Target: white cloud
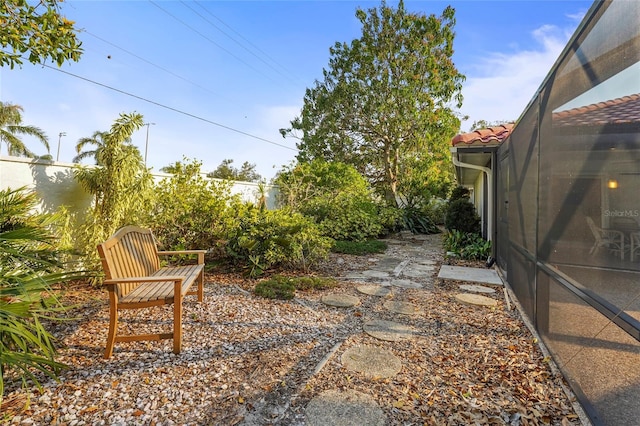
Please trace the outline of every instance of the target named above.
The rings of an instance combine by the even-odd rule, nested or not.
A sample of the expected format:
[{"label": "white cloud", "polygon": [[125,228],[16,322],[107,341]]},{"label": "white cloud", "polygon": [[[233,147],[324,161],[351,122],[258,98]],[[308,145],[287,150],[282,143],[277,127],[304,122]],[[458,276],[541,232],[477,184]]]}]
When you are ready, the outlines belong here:
[{"label": "white cloud", "polygon": [[513,53],[494,52],[478,59],[473,72],[467,73],[467,79],[463,87],[464,103],[461,111],[463,115],[468,115],[469,119],[462,123],[462,130],[466,132],[474,121],[481,120],[493,121],[516,120],[532,98],[569,39],[570,34],[553,25],[544,25],[533,31],[531,35],[538,45],[537,49],[520,51]]}]

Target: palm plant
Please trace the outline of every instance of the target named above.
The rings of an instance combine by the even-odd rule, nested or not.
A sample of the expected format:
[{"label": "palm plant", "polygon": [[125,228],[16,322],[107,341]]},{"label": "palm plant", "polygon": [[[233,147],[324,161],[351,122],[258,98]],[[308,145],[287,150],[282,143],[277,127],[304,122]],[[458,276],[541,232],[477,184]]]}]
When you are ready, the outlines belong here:
[{"label": "palm plant", "polygon": [[45,146],[48,153],[50,149],[47,137],[41,129],[35,126],[22,124],[22,113],[23,109],[21,106],[0,101],[0,148],[2,143],[7,144],[8,155],[23,156],[34,158],[35,154],[28,149],[18,135],[26,135],[35,137]]},{"label": "palm plant", "polygon": [[80,278],[84,274],[64,271],[55,237],[51,232],[52,226],[57,219],[54,215],[32,214],[38,202],[36,194],[22,188],[15,190],[8,189],[0,191],[0,400],[3,394],[5,378],[20,378],[25,385],[30,378],[35,384],[39,384],[36,373],[40,372],[50,377],[55,378],[64,365],[55,360],[56,349],[53,337],[47,330],[41,320],[59,318],[59,313],[64,309],[57,299],[52,288],[53,284]]},{"label": "palm plant", "polygon": [[[130,114],[121,114],[108,132],[95,132],[91,138],[81,139],[76,147],[80,156],[94,156],[97,167],[77,167],[74,171],[74,177],[94,198],[91,211],[83,217],[84,222],[78,228],[82,234],[76,238],[80,246],[80,250],[90,257],[89,262],[99,265],[95,248],[96,244],[104,240],[121,226],[128,224],[139,224],[142,213],[148,210],[148,196],[152,183],[152,178],[145,166],[140,152],[131,142],[131,135],[143,125],[142,114],[132,113]],[[82,153],[82,148],[91,143],[98,145],[95,150]]]},{"label": "palm plant", "polygon": [[[99,164],[98,161],[107,145],[107,139],[109,136],[109,132],[101,131],[95,131],[91,137],[86,137],[79,139],[75,147],[77,154],[72,161],[75,163],[79,163],[84,159],[93,157],[96,163]],[[122,144],[122,148],[126,151],[127,156],[139,157],[142,158],[138,147],[132,144],[131,137],[125,139]],[[96,147],[93,149],[83,150],[87,147],[93,145]]]},{"label": "palm plant", "polygon": [[[87,158],[93,158],[97,159],[100,150],[104,149],[105,144],[105,140],[109,132],[99,131],[95,131],[91,137],[86,137],[79,139],[76,145],[76,149],[77,155],[71,160],[75,163],[78,163]],[[97,148],[84,151],[85,147],[95,145]]]}]

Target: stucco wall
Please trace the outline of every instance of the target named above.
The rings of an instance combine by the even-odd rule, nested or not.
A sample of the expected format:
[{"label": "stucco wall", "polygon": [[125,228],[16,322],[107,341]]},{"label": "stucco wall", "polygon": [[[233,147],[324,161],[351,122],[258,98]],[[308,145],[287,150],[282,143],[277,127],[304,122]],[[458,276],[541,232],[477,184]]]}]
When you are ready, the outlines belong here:
[{"label": "stucco wall", "polygon": [[[73,212],[85,210],[91,204],[91,196],[73,179],[73,168],[77,165],[70,163],[55,162],[44,160],[36,160],[18,157],[0,156],[0,189],[27,187],[35,190],[42,200],[41,209],[46,212],[53,212],[63,205]],[[259,198],[258,184],[246,182],[234,182],[231,190],[232,194],[240,194],[243,200],[254,202]],[[276,187],[267,186],[267,208],[275,208]],[[158,181],[171,175],[162,173],[154,173],[154,178]]]}]

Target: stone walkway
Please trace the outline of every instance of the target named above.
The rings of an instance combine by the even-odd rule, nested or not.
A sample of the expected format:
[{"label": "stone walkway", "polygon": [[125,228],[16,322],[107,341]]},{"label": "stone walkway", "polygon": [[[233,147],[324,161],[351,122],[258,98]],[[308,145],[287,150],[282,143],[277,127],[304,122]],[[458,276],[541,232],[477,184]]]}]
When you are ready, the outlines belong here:
[{"label": "stone walkway", "polygon": [[[389,248],[384,255],[370,258],[371,268],[357,273],[350,274],[345,278],[360,284],[356,287],[359,296],[340,294],[328,294],[322,300],[325,304],[337,307],[349,307],[360,305],[363,298],[377,298],[385,310],[397,314],[396,321],[372,319],[363,324],[363,332],[387,344],[405,339],[412,339],[419,331],[403,323],[401,318],[417,314],[419,307],[403,300],[403,293],[407,288],[428,292],[432,289],[436,278],[466,281],[470,284],[461,285],[461,292],[455,297],[462,303],[479,305],[478,310],[494,305],[496,301],[479,293],[487,294],[494,293],[496,286],[502,286],[502,282],[493,269],[464,268],[445,265],[441,268],[437,267],[441,254],[441,248],[429,243],[429,236],[411,236],[416,243],[409,245],[404,241],[387,240]],[[306,417],[309,425],[383,425],[387,422],[383,411],[370,396],[356,391],[329,389],[310,401],[306,409]],[[364,345],[350,348],[344,352],[340,359],[341,363],[346,370],[360,373],[369,378],[393,378],[402,369],[402,360],[385,347]]]}]

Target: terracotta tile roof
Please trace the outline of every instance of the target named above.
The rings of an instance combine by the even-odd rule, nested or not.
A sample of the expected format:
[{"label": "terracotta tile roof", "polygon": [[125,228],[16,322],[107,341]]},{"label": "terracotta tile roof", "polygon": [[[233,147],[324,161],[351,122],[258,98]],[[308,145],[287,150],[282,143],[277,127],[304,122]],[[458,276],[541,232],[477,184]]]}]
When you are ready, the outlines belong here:
[{"label": "terracotta tile roof", "polygon": [[478,143],[483,144],[487,144],[492,143],[498,145],[510,134],[514,124],[512,123],[505,124],[488,128],[476,130],[472,132],[461,134],[459,134],[452,139],[452,146],[463,144],[469,145]]},{"label": "terracotta tile roof", "polygon": [[640,122],[640,93],[619,98],[559,112],[553,114],[553,125],[560,127],[573,126],[600,126],[608,124],[623,124],[636,123]]}]

